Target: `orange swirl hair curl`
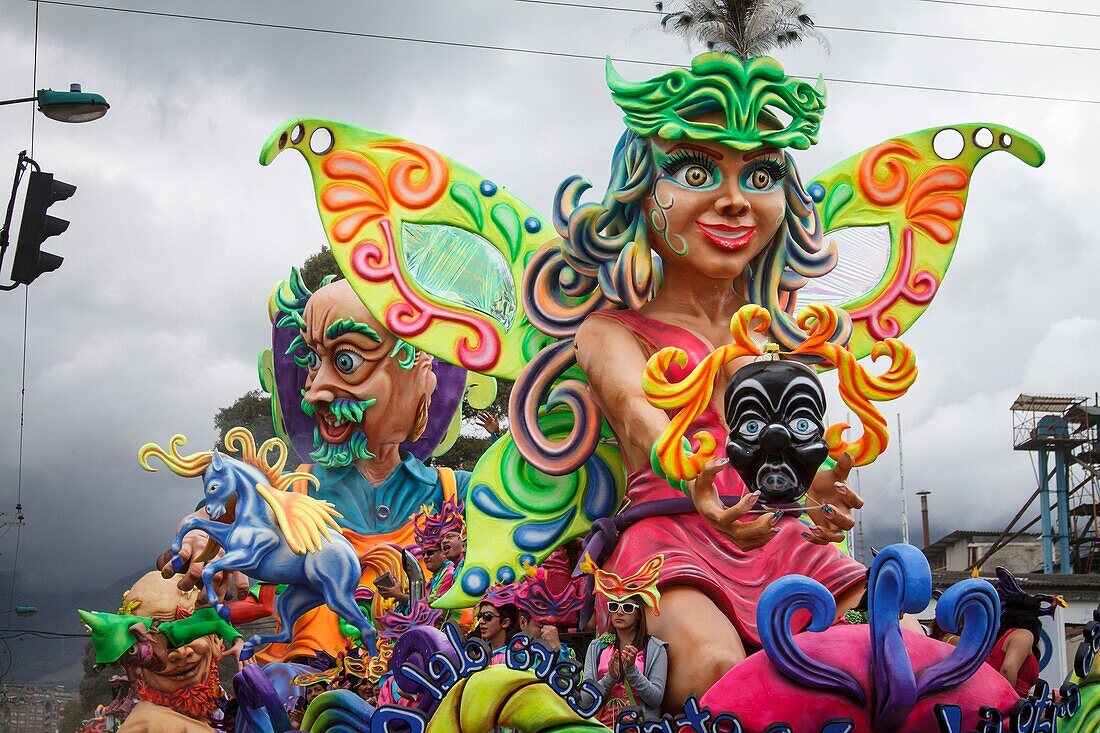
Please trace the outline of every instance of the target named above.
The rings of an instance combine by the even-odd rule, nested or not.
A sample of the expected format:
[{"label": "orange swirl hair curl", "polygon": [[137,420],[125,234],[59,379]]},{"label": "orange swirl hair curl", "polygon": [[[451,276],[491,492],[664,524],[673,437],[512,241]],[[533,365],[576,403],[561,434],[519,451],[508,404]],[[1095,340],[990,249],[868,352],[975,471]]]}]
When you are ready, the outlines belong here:
[{"label": "orange swirl hair curl", "polygon": [[[686,432],[711,404],[716,377],[723,366],[742,356],[761,356],[765,350],[752,339],[752,333],[767,334],[771,315],[759,305],[742,306],[731,320],[730,330],[734,343],[718,348],[702,360],[687,376],[676,382],[669,381],[669,373],[673,366],[686,367],[687,354],[680,348],[666,347],[649,358],[643,378],[643,388],[650,404],[664,410],[678,410],[653,447],[652,459],[655,471],[673,481],[688,481],[697,477],[704,465],[715,457],[716,441],[711,433],[701,430],[690,436],[699,448],[693,450]],[[826,431],[825,438],[834,459],[844,452],[851,453],[856,466],[868,465],[886,449],[889,437],[885,419],[872,403],[892,400],[903,395],[917,378],[916,358],[910,348],[897,339],[887,339],[876,344],[871,352],[873,361],[886,354],[892,361],[886,372],[877,376],[864,369],[849,351],[828,339],[842,319],[836,309],[824,304],[811,304],[800,310],[797,323],[807,334],[806,339],[787,353],[792,356],[816,357],[838,370],[840,395],[860,419],[864,433],[855,441],[844,440],[843,433],[852,426],[845,423],[832,424]]]}]

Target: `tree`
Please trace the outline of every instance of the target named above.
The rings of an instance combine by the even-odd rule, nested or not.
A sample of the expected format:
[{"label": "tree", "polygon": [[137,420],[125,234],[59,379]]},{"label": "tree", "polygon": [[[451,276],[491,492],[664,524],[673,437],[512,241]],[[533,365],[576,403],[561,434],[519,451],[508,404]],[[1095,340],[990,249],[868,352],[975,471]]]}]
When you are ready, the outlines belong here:
[{"label": "tree", "polygon": [[96,669],[94,645],[90,641],[85,645],[82,663],[84,675],[78,687],[79,696],[66,704],[61,713],[59,730],[68,733],[77,730],[84,720],[92,718],[98,705],[106,705],[113,699],[114,691],[110,680],[111,674],[109,669]]},{"label": "tree", "polygon": [[[271,415],[271,398],[259,389],[250,391],[238,398],[229,406],[219,409],[214,418],[215,426],[219,436],[219,447],[224,449],[224,438],[227,431],[234,427],[244,427],[250,430],[257,440],[257,444],[276,435]],[[331,251],[328,247],[323,247],[320,251],[309,256],[301,266],[300,272],[307,287],[316,291],[324,277],[335,274],[339,276],[339,270]],[[287,466],[295,466],[303,462],[289,444]]]},{"label": "tree", "polygon": [[[257,444],[276,436],[271,413],[271,398],[257,388],[241,396],[230,406],[219,409],[214,419],[215,425],[219,435],[219,447],[224,450],[224,438],[227,431],[234,427],[244,427],[251,431]],[[302,463],[292,446],[288,445],[287,465],[294,466]]]}]

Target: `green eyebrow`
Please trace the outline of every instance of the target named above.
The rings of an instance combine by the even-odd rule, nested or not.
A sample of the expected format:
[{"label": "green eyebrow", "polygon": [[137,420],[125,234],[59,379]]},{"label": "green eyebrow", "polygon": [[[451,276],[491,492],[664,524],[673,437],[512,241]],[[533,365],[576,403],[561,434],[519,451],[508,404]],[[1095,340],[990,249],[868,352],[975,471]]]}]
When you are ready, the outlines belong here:
[{"label": "green eyebrow", "polygon": [[324,334],[328,340],[333,340],[343,335],[355,333],[361,334],[366,336],[377,343],[381,343],[382,339],[376,331],[368,325],[354,320],[353,318],[345,318],[347,319],[338,320],[328,325]]}]

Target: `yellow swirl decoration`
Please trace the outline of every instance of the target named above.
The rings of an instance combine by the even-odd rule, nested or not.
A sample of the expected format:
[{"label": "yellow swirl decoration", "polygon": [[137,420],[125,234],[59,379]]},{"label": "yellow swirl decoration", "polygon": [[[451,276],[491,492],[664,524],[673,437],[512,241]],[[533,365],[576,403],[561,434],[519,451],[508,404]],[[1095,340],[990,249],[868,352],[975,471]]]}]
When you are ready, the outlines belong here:
[{"label": "yellow swirl decoration", "polygon": [[855,441],[847,441],[841,436],[851,426],[845,423],[832,424],[826,431],[825,437],[830,449],[830,455],[835,458],[845,451],[852,455],[856,466],[866,465],[874,461],[887,447],[889,440],[886,420],[872,403],[893,400],[903,395],[914,382],[918,372],[914,352],[898,339],[888,339],[876,343],[871,352],[873,361],[884,355],[890,356],[891,364],[886,372],[878,376],[870,373],[859,364],[855,356],[842,347],[827,340],[835,328],[838,317],[836,310],[823,304],[812,304],[800,310],[797,322],[799,327],[809,332],[807,339],[793,350],[792,354],[818,356],[837,368],[841,398],[860,419],[864,433]]},{"label": "yellow swirl decoration", "polygon": [[751,304],[740,308],[731,320],[730,329],[734,342],[720,347],[704,359],[683,379],[674,383],[668,380],[668,372],[673,365],[683,368],[687,366],[687,354],[680,348],[666,347],[649,358],[643,377],[643,389],[650,404],[662,410],[678,410],[655,444],[654,453],[659,468],[669,480],[686,481],[694,479],[715,455],[716,441],[709,432],[700,429],[691,436],[698,446],[693,452],[686,439],[688,429],[705,411],[711,402],[716,377],[724,365],[742,356],[761,356],[762,350],[752,338],[751,331],[765,336],[770,325],[770,314],[763,307]]},{"label": "yellow swirl decoration", "polygon": [[580,733],[584,731],[609,731],[606,727],[594,720],[580,718],[550,686],[539,681],[533,673],[511,669],[503,665],[489,667],[457,682],[446,695],[428,723],[427,733],[489,733],[500,728],[507,728],[535,733]]},{"label": "yellow swirl decoration", "polygon": [[187,455],[181,455],[180,448],[188,441],[183,434],[175,434],[169,440],[167,450],[154,443],[146,443],[139,449],[138,456],[139,463],[144,470],[151,472],[158,471],[148,463],[150,458],[158,458],[173,472],[183,477],[194,477],[201,476],[211,462],[210,452],[203,452]]},{"label": "yellow swirl decoration", "polygon": [[[254,437],[247,428],[235,427],[226,432],[224,442],[227,448],[239,452],[243,461],[263,472],[274,488],[283,491],[298,481],[306,481],[315,487],[319,486],[317,478],[310,473],[300,472],[282,473],[286,463],[287,455],[286,445],[278,438],[271,438],[257,448]],[[186,442],[187,438],[180,433],[170,437],[167,450],[154,443],[146,443],[139,449],[138,456],[139,463],[143,469],[152,472],[158,470],[149,464],[149,458],[158,458],[173,472],[183,477],[201,477],[211,462],[212,450],[186,455],[180,454],[180,449]],[[272,450],[277,455],[272,462],[267,459]]]}]

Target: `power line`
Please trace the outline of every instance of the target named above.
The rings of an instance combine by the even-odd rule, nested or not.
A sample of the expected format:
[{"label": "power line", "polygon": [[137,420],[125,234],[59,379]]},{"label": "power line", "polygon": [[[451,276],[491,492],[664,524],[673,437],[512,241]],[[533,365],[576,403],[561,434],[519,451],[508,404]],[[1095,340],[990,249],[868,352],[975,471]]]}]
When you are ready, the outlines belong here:
[{"label": "power line", "polygon": [[1075,11],[1067,11],[1015,6],[965,2],[958,0],[916,0],[914,1],[928,3],[990,9],[1004,10],[1054,15],[1084,17],[1100,18],[1100,14]]},{"label": "power line", "polygon": [[[552,57],[603,61],[607,56],[494,45],[420,38],[415,37],[318,28],[287,24],[280,24],[126,8],[95,5],[54,0],[40,0],[43,4],[131,14],[220,23],[234,25],[335,35],[340,36],[395,41],[471,49],[488,50]],[[1100,104],[1100,100],[1014,93],[861,80],[838,77],[824,77],[826,82],[878,87],[1033,100],[1082,104]],[[621,58],[611,57],[614,62],[669,67],[685,65],[643,59]],[[796,78],[815,81],[817,77],[792,75]]]},{"label": "power line", "polygon": [[[997,39],[912,32],[815,24],[815,28],[822,30],[904,37],[943,40],[1050,49],[1088,51],[1100,51],[1100,47]],[[570,2],[559,0],[513,0],[520,3],[583,9],[599,10],[651,15],[666,15],[661,11]]]}]

